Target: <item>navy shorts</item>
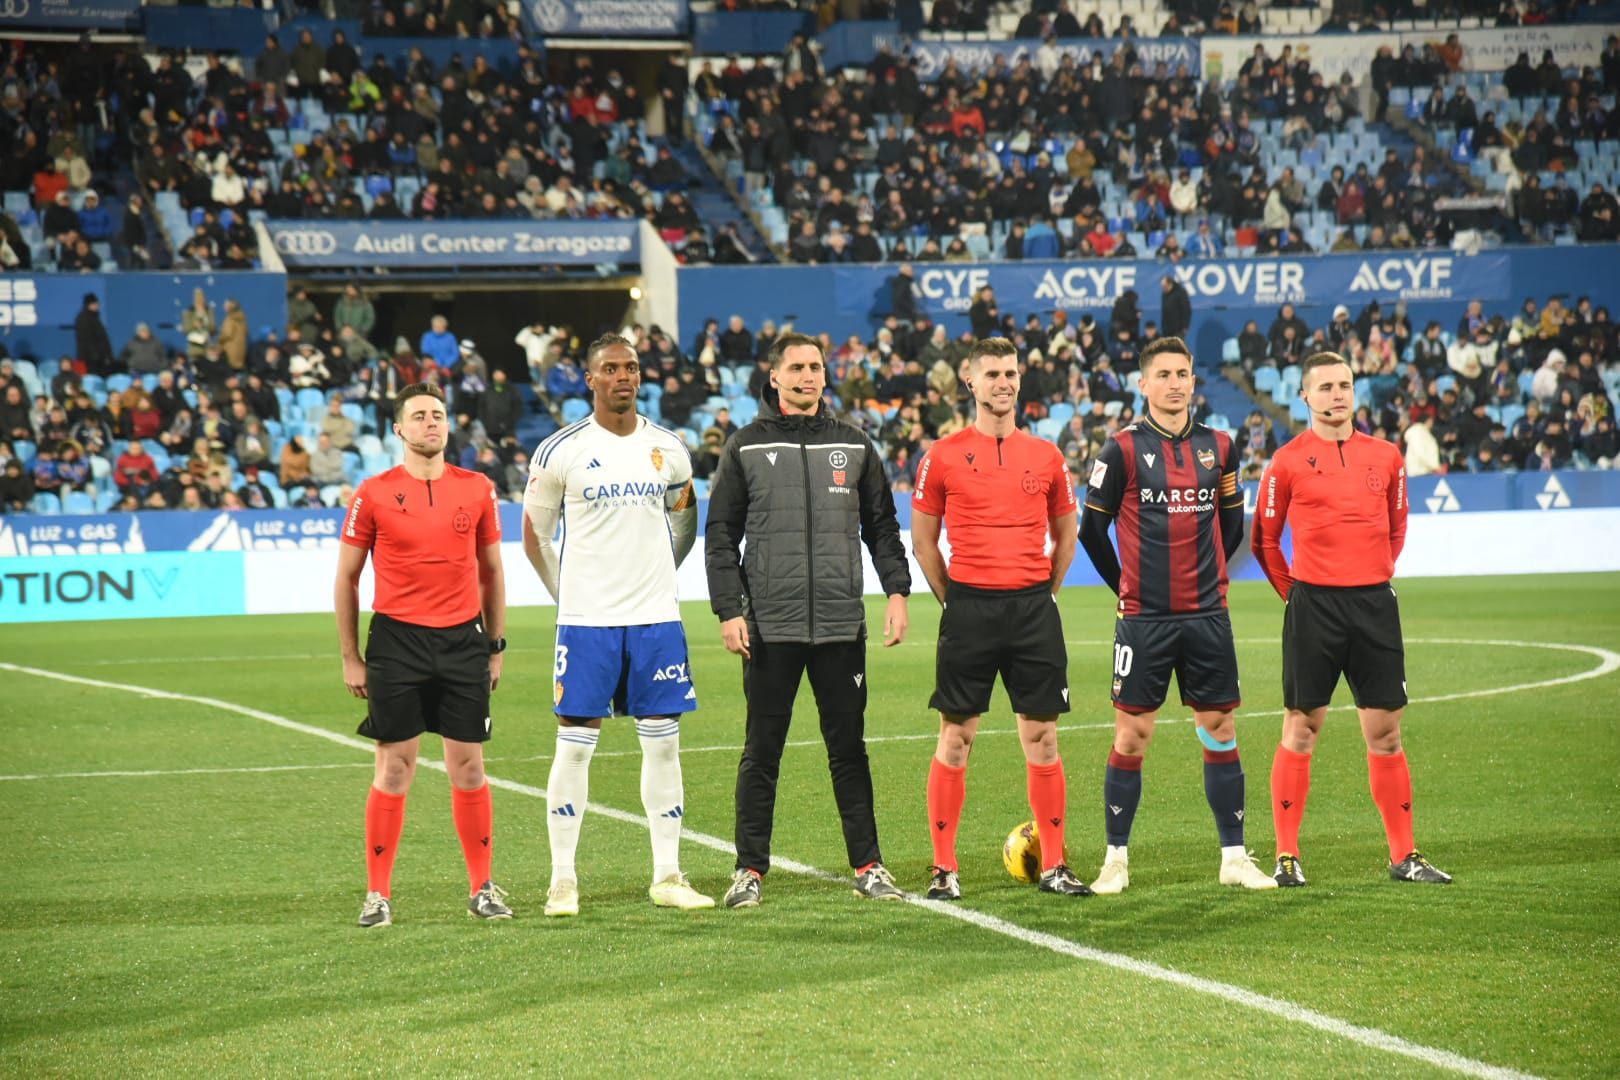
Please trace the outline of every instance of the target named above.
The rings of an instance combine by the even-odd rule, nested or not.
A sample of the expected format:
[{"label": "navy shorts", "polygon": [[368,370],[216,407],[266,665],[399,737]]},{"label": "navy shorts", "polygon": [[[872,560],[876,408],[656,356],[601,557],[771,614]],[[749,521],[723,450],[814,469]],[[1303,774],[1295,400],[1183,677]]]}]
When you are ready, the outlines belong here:
[{"label": "navy shorts", "polygon": [[1203,615],[1176,617],[1119,616],[1116,621],[1111,697],[1117,709],[1134,715],[1158,710],[1165,701],[1173,671],[1182,703],[1196,711],[1225,712],[1241,705],[1238,668],[1229,614],[1222,611]]},{"label": "navy shorts", "polygon": [[624,627],[558,626],[554,662],[554,712],[561,717],[594,719],[617,715],[644,717],[676,715],[696,710],[698,702],[691,678],[687,644],[680,621]]}]

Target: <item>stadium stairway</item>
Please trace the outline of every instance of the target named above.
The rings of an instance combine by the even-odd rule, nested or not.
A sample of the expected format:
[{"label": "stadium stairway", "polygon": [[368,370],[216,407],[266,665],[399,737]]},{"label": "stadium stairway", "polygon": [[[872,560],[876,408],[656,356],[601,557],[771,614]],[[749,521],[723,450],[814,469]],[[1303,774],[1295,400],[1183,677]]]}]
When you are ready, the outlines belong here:
[{"label": "stadium stairway", "polygon": [[769,247],[744,209],[728,191],[721,178],[717,176],[694,141],[686,140],[679,146],[671,146],[673,156],[685,169],[693,182],[687,194],[698,217],[710,231],[711,240],[717,235],[719,226],[728,221],[736,223],[738,235],[747,250],[757,261],[770,263],[776,261]]}]

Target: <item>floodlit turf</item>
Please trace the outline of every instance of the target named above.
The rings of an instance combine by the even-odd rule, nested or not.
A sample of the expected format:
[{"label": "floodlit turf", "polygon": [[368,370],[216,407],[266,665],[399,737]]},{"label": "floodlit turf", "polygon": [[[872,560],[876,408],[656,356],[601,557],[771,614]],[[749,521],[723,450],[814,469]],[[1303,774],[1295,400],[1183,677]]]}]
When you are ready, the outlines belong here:
[{"label": "floodlit turf", "polygon": [[[411,796],[395,881],[395,927],[367,933],[353,927],[364,885],[360,828],[370,761],[365,751],[214,707],[0,671],[0,822],[0,1074],[549,1074],[802,1075],[1004,1073],[1033,1068],[1113,1075],[1420,1074],[1437,1066],[1188,988],[1088,961],[915,906],[853,899],[807,686],[783,767],[775,852],[840,876],[837,881],[772,872],[759,910],[686,914],[651,909],[646,831],[598,813],[586,818],[581,848],[583,916],[558,923],[540,917],[549,865],[541,800],[497,790],[495,871],[519,916],[508,924],[473,924],[443,774],[423,771]],[[998,845],[1026,812],[1022,763],[1002,696],[975,751],[960,842],[965,906],[1020,927],[1268,996],[1423,1047],[1546,1076],[1619,1072],[1620,672],[1582,682],[1413,705],[1406,722],[1419,844],[1458,879],[1450,889],[1392,884],[1352,712],[1334,712],[1317,754],[1303,842],[1309,889],[1250,895],[1216,885],[1216,840],[1203,798],[1199,747],[1181,709],[1171,708],[1148,756],[1128,893],[1083,901],[1044,896],[1004,875]],[[330,617],[305,617],[0,627],[0,661],[219,700],[350,735],[361,714],[342,689]],[[1603,656],[1535,642],[1620,650],[1620,576],[1587,575],[1405,582],[1401,590],[1415,700],[1570,677],[1600,666]],[[871,649],[869,733],[885,855],[904,886],[921,889],[930,857],[922,794],[935,722],[926,711],[938,607],[926,595],[913,601],[913,638],[897,650]],[[1060,737],[1069,778],[1071,861],[1088,880],[1100,861],[1111,609],[1101,589],[1064,592],[1074,705]],[[704,606],[686,606],[701,711],[683,722],[688,830],[730,838],[733,777],[742,728],[739,669]],[[1232,590],[1246,703],[1238,723],[1249,779],[1249,841],[1268,870],[1272,843],[1266,784],[1279,724],[1279,601],[1248,583]],[[497,697],[490,774],[541,788],[550,766],[550,610],[513,611],[506,676]],[[639,754],[629,722],[609,722],[592,770],[591,801],[639,814]],[[732,866],[727,854],[688,842],[683,860],[695,884],[719,896]]]}]

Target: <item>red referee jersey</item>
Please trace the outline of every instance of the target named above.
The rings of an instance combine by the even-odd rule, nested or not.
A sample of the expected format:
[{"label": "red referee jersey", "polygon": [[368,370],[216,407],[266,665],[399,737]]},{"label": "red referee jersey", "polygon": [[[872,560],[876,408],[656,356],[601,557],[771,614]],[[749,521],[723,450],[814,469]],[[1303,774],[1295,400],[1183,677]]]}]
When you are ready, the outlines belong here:
[{"label": "red referee jersey", "polygon": [[431,627],[453,626],[467,622],[481,613],[477,551],[501,540],[497,495],[491,481],[482,474],[447,465],[444,474],[435,481],[417,480],[401,465],[363,481],[350,505],[341,536],[344,543],[371,551],[375,580],[374,610],[407,623]]},{"label": "red referee jersey", "polygon": [[[1392,444],[1357,432],[1344,441],[1326,440],[1308,429],[1277,451],[1263,477],[1252,532],[1252,550],[1276,590],[1285,598],[1294,579],[1318,586],[1342,587],[1378,584],[1391,580],[1404,540],[1408,516],[1404,462],[1400,451]],[[1286,523],[1293,534],[1293,571],[1280,548],[1281,533]]]},{"label": "red referee jersey", "polygon": [[1063,456],[1054,444],[1020,431],[999,439],[969,427],[933,443],[920,465],[912,499],[913,509],[942,519],[950,550],[948,574],[952,581],[980,588],[1010,590],[1050,582],[1053,568],[1046,547],[1049,522],[1078,509]]}]

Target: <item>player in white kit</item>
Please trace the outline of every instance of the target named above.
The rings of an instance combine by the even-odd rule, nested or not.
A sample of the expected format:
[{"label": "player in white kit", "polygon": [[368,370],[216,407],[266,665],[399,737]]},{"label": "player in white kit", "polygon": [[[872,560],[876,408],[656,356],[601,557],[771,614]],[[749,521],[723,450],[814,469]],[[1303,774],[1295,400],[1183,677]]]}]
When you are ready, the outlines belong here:
[{"label": "player in white kit", "polygon": [[[588,792],[588,770],[604,717],[633,714],[643,753],[641,791],[650,831],[655,871],[649,894],[655,906],[693,909],[713,907],[714,901],[693,889],[678,866],[684,792],[678,750],[679,715],[698,706],[676,594],[676,568],[693,546],[697,525],[690,456],[681,438],[636,413],[641,373],[635,349],[622,337],[607,334],[591,344],[586,356],[587,383],[594,395],[593,415],[546,438],[534,452],[524,502],[524,551],[558,605],[553,706],[559,722],[555,756],[547,787],[548,828],[553,868],[545,915],[572,916],[580,910],[575,855]],[[563,529],[560,544],[552,545],[559,520]]]}]

